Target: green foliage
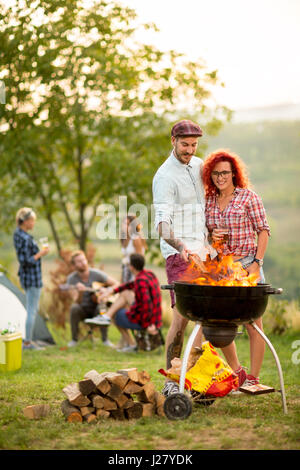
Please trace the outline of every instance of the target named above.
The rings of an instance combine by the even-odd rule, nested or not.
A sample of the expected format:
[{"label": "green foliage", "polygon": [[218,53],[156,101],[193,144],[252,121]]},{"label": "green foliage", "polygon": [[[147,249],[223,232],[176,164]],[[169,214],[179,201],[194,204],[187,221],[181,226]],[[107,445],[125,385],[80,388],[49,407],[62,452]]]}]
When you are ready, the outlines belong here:
[{"label": "green foliage", "polygon": [[281,335],[287,331],[288,327],[288,323],[286,317],[288,302],[287,300],[270,299],[268,304],[268,308],[263,317],[264,328],[269,332],[273,334]]},{"label": "green foliage", "polygon": [[[76,382],[82,379],[87,371],[94,369],[100,372],[109,371],[113,372],[123,368],[136,367],[140,370],[147,370],[157,390],[161,391],[165,378],[157,371],[165,365],[165,350],[149,353],[123,354],[103,346],[99,339],[92,344],[87,340],[75,348],[63,349],[70,336],[62,338],[63,330],[59,330],[59,335],[50,329],[58,345],[49,347],[42,351],[23,351],[21,370],[1,373],[0,378],[0,448],[8,450],[111,450],[114,455],[117,450],[185,450],[218,450],[222,449],[265,450],[290,450],[299,448],[300,403],[299,390],[300,368],[291,361],[292,350],[291,344],[298,339],[296,335],[269,336],[279,356],[283,372],[287,399],[288,415],[283,415],[280,393],[272,393],[255,397],[244,394],[238,397],[229,395],[222,399],[217,399],[213,405],[206,409],[202,406],[194,406],[190,417],[182,421],[172,421],[160,416],[120,422],[110,419],[93,423],[67,423],[60,409],[60,404],[65,397],[61,390],[68,384]],[[273,356],[267,347],[260,376],[262,383],[279,388],[279,379]],[[25,418],[22,411],[28,404],[50,404],[50,415],[37,421]],[[238,353],[242,364],[249,365],[249,342],[247,336],[243,335],[236,342]],[[119,338],[116,328],[112,326],[109,334],[112,341],[117,342]]]},{"label": "green foliage", "polygon": [[201,112],[213,134],[228,111],[222,107],[206,117],[206,101],[210,94],[210,87],[218,84],[217,72],[208,72],[200,62],[190,62],[174,51],[162,52],[153,46],[135,43],[134,34],[136,30],[151,25],[139,25],[134,11],[113,1],[99,0],[83,7],[80,0],[42,0],[35,2],[25,0],[10,7],[1,2],[0,29],[0,75],[6,86],[6,106],[0,106],[1,198],[8,200],[1,220],[3,228],[13,226],[12,213],[21,205],[34,205],[37,212],[48,220],[58,251],[62,248],[62,243],[71,240],[85,248],[99,203],[115,203],[116,195],[127,195],[130,202],[149,204],[151,200],[151,183],[154,172],[169,151],[170,122],[182,102],[188,98]]}]

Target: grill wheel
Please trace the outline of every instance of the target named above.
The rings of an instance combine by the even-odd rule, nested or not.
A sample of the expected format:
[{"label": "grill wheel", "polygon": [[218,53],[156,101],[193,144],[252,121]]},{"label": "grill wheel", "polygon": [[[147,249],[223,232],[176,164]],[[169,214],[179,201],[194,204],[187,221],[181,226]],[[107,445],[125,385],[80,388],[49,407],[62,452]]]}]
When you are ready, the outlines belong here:
[{"label": "grill wheel", "polygon": [[169,395],[166,399],[164,403],[164,410],[165,414],[169,419],[174,420],[186,419],[191,415],[192,411],[192,403],[188,396],[182,393],[176,393]]}]

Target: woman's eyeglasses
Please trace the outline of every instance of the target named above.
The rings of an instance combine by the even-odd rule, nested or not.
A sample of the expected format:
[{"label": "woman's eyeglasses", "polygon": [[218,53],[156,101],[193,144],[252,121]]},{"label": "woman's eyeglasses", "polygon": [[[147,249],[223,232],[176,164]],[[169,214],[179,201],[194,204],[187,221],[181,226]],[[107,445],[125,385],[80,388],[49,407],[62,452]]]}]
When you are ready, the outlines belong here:
[{"label": "woman's eyeglasses", "polygon": [[220,172],[216,171],[212,171],[211,175],[214,177],[218,178],[219,176],[225,178],[227,178],[232,171],[222,171]]}]

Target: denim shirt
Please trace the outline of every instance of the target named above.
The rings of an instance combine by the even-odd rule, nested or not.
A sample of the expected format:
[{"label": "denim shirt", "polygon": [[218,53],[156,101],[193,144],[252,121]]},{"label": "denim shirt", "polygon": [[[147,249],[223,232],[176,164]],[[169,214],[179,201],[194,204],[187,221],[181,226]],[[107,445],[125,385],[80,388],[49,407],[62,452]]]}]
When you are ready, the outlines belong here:
[{"label": "denim shirt", "polygon": [[[205,195],[200,173],[202,170],[203,163],[200,158],[193,156],[188,164],[184,164],[179,161],[172,152],[168,159],[163,163],[157,171],[153,179],[153,199],[155,214],[155,227],[157,231],[159,223],[164,221],[169,224],[175,238],[179,238],[185,244],[186,248],[199,255],[203,261],[209,253],[213,258],[216,254],[215,250],[208,244],[207,237],[207,230],[205,220]],[[164,240],[160,239],[160,246],[162,254],[165,259],[169,256],[179,252]]]}]

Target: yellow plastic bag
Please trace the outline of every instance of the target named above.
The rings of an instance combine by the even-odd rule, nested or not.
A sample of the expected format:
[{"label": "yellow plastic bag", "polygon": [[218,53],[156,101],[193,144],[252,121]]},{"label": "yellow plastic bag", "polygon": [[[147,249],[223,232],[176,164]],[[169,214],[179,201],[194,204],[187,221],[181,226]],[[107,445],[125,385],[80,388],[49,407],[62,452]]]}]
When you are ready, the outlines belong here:
[{"label": "yellow plastic bag", "polygon": [[[207,341],[202,344],[202,354],[196,362],[194,366],[189,369],[186,373],[185,380],[185,387],[186,389],[195,391],[208,396],[222,397],[226,395],[232,390],[238,388],[238,378],[231,368],[217,352],[213,346]],[[180,375],[179,359],[177,357],[175,362],[171,364],[175,366],[167,371],[161,369],[158,371],[170,379],[179,383]]]}]

